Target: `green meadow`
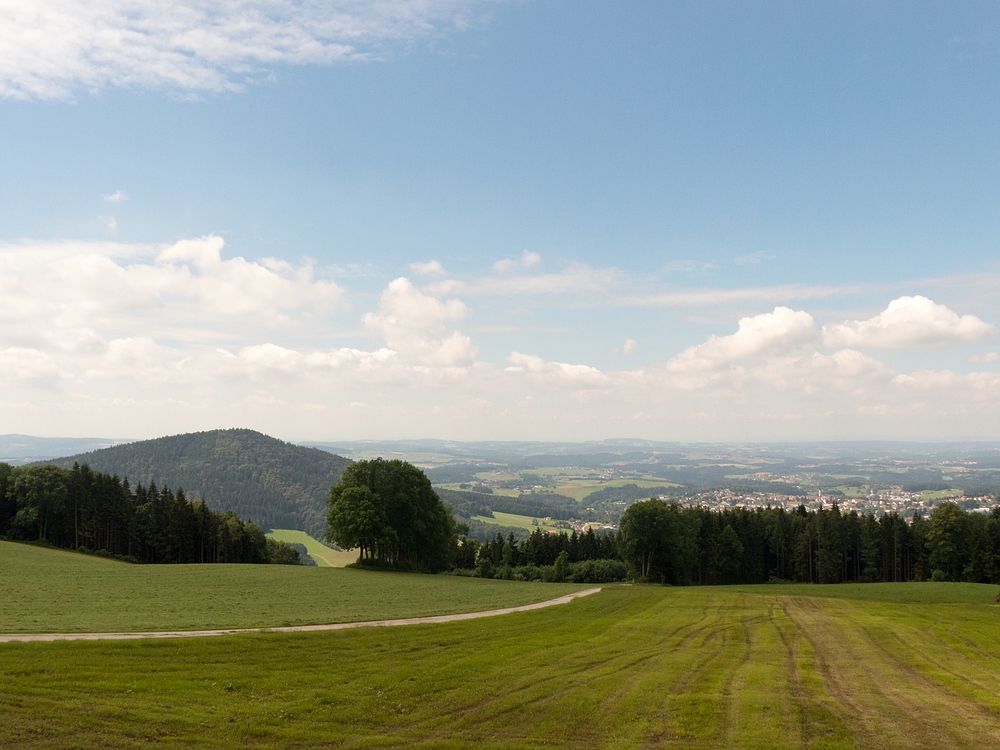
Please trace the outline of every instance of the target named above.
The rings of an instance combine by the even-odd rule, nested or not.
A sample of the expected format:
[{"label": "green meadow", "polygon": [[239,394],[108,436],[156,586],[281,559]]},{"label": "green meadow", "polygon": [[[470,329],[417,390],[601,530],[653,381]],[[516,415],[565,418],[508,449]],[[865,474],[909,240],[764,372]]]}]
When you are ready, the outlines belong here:
[{"label": "green meadow", "polygon": [[301,544],[306,548],[308,554],[315,562],[318,567],[343,567],[357,561],[358,554],[356,550],[352,551],[338,550],[329,547],[303,531],[284,529],[274,529],[266,534],[277,541]]},{"label": "green meadow", "polygon": [[530,516],[493,511],[493,517],[478,516],[474,516],[473,519],[486,523],[490,523],[532,531],[537,528],[544,530],[559,528],[558,522],[552,521],[547,521],[543,518],[538,518]]},{"label": "green meadow", "polygon": [[[0,748],[176,747],[331,748],[407,747],[459,748],[1000,748],[1000,609],[995,604],[997,587],[971,584],[878,584],[863,586],[795,585],[679,588],[615,585],[564,606],[458,623],[301,634],[264,633],[177,641],[17,643],[0,645]],[[407,609],[413,577],[313,568],[313,574],[356,575],[353,596],[397,597],[397,610]],[[475,580],[424,576],[442,587],[422,590],[422,598],[444,597]],[[566,589],[548,584],[512,584],[504,591],[541,592],[548,598]],[[204,566],[231,572],[252,566]]]},{"label": "green meadow", "polygon": [[504,581],[316,567],[272,565],[134,565],[83,554],[0,541],[0,633],[31,632],[85,632],[262,627],[330,623],[445,614],[516,606],[552,598],[587,586],[541,584],[526,586]]}]

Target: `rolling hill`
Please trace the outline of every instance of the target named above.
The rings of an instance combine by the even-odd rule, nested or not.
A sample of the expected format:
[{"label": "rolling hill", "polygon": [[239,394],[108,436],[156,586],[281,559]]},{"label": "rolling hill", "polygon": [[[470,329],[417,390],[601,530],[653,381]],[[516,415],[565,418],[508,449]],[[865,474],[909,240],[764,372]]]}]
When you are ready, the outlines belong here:
[{"label": "rolling hill", "polygon": [[294,445],[251,430],[232,429],[183,434],[121,445],[44,462],[71,469],[73,463],[88,464],[92,469],[126,478],[133,484],[155,482],[158,486],[181,487],[191,497],[201,497],[214,510],[231,511],[266,528],[301,529],[317,537],[324,533],[326,525],[326,498],[331,486],[337,483],[343,470],[352,462],[348,459],[322,450]]}]

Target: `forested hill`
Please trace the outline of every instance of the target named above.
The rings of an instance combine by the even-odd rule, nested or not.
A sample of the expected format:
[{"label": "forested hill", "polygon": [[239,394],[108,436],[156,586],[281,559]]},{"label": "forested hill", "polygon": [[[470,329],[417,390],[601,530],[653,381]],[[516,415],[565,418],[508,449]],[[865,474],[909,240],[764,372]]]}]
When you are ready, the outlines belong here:
[{"label": "forested hill", "polygon": [[130,482],[183,488],[189,498],[201,497],[215,511],[231,510],[263,527],[300,529],[317,536],[326,530],[326,500],[331,486],[337,483],[351,460],[321,450],[293,445],[251,430],[233,429],[184,434],[122,445],[44,462],[70,469],[74,463],[87,464],[94,470],[127,478]]}]

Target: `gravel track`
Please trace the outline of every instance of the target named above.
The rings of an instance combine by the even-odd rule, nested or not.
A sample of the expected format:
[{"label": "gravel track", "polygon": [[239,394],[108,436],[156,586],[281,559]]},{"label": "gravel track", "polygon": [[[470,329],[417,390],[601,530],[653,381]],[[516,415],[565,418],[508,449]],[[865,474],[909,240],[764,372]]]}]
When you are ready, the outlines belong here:
[{"label": "gravel track", "polygon": [[484,611],[435,616],[298,626],[178,631],[117,632],[87,633],[44,633],[0,634],[0,643],[24,642],[87,641],[198,638],[231,635],[246,633],[291,633],[342,630],[370,627],[385,627],[444,623],[483,618],[540,609],[569,603],[575,599],[601,592],[600,586],[565,595],[554,599],[527,605]]}]

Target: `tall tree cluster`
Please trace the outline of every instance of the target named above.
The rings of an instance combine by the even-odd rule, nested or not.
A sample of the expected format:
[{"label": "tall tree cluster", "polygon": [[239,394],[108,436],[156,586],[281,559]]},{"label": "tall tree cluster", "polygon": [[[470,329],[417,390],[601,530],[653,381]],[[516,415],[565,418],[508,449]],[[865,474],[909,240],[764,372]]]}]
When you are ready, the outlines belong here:
[{"label": "tall tree cluster", "polygon": [[360,549],[360,564],[438,572],[451,568],[457,546],[457,528],[450,511],[445,507],[421,470],[405,461],[378,459],[358,461],[345,469],[339,483],[331,488],[328,503],[329,540],[346,549]]},{"label": "tall tree cluster", "polygon": [[298,552],[284,544],[267,538],[255,524],[242,521],[234,512],[220,513],[213,511],[202,501],[189,502],[181,489],[158,488],[155,484],[131,486],[116,476],[93,471],[86,465],[65,469],[51,465],[15,468],[0,462],[0,537],[47,543],[61,548],[80,549],[114,555],[146,563],[299,563]]},{"label": "tall tree cluster", "polygon": [[466,538],[460,545],[455,565],[461,574],[471,573],[477,577],[527,581],[538,580],[555,582],[602,583],[625,580],[630,572],[618,555],[614,533],[596,534],[592,528],[583,533],[547,533],[537,529],[527,538],[520,542],[511,533],[505,538],[500,534],[485,543]]},{"label": "tall tree cluster", "polygon": [[574,530],[571,534],[561,533],[546,533],[536,528],[528,538],[519,543],[511,533],[505,538],[499,534],[490,541],[480,544],[474,540],[465,540],[460,547],[459,556],[456,560],[456,567],[473,568],[483,560],[487,560],[494,566],[508,566],[515,567],[528,565],[540,567],[554,564],[561,554],[565,552],[569,563],[602,559],[620,559],[616,545],[614,533],[596,534],[592,528],[581,534]]},{"label": "tall tree cluster", "polygon": [[878,518],[853,511],[843,514],[836,504],[813,512],[801,505],[791,512],[781,508],[724,510],[720,512],[652,499],[634,503],[622,516],[617,540],[620,552],[638,578],[678,585],[756,583],[778,580],[819,583],[936,580],[1000,583],[1000,505],[988,515],[965,512],[955,503],[943,503],[927,519],[918,514],[908,521],[894,512]]}]

